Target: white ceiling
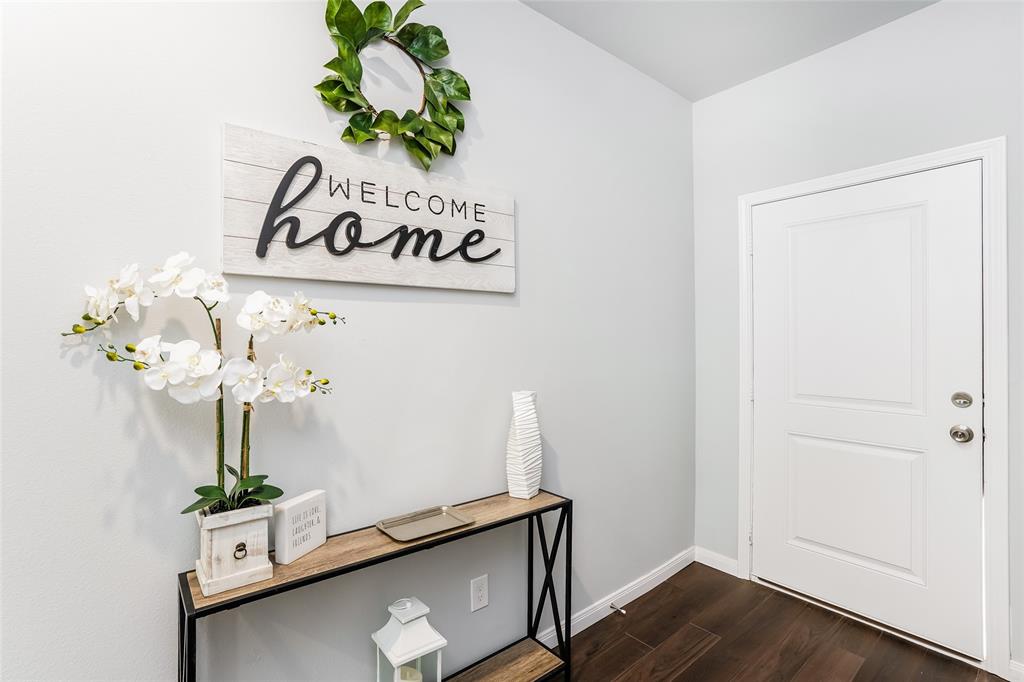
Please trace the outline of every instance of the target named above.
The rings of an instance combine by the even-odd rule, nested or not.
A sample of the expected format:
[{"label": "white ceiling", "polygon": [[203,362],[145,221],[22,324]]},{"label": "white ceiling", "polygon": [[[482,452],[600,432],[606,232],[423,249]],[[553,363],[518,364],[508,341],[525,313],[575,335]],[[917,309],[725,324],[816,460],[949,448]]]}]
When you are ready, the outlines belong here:
[{"label": "white ceiling", "polygon": [[642,71],[692,102],[746,81],[854,37],[928,5],[936,0],[523,0],[528,6]]}]

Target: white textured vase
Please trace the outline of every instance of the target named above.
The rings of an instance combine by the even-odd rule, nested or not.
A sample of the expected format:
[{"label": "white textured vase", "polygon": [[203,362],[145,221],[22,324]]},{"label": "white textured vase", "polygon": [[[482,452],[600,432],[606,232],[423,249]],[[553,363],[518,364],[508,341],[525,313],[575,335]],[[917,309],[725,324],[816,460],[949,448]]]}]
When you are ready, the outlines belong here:
[{"label": "white textured vase", "polygon": [[540,429],[536,408],[536,391],[517,391],[512,393],[513,414],[508,437],[506,467],[509,495],[514,498],[529,499],[537,495],[539,491],[542,473],[542,446]]}]

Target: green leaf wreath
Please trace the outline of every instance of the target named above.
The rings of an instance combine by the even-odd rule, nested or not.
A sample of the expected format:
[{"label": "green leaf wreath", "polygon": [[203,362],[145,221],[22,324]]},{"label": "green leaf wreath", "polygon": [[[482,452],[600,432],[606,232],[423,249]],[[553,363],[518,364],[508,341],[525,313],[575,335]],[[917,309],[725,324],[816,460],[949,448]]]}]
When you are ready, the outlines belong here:
[{"label": "green leaf wreath", "polygon": [[[327,0],[325,22],[337,49],[337,55],[323,66],[333,72],[315,86],[323,102],[337,111],[352,114],[340,139],[357,145],[370,140],[400,138],[407,152],[428,171],[440,153],[454,155],[456,148],[455,134],[465,129],[464,115],[452,102],[470,100],[470,88],[464,77],[456,71],[434,65],[449,55],[448,44],[440,28],[407,21],[411,13],[425,4],[420,0],[407,0],[394,15],[388,4],[380,0],[373,1],[361,12],[352,0]],[[423,94],[418,111],[408,110],[401,117],[393,110],[377,110],[364,96],[360,87],[364,71],[358,53],[377,39],[385,41],[401,50],[414,61],[423,80]]]}]

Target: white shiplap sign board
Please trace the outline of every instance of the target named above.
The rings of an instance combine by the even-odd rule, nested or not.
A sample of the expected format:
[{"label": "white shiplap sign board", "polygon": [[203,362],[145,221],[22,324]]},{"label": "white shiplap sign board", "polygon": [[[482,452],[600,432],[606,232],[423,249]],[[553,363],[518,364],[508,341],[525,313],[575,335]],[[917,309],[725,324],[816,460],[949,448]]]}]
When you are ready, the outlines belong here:
[{"label": "white shiplap sign board", "polygon": [[478,187],[409,167],[365,157],[344,148],[333,148],[225,124],[223,152],[223,265],[225,273],[514,293],[516,281],[515,254],[515,205],[512,197],[502,192]]}]

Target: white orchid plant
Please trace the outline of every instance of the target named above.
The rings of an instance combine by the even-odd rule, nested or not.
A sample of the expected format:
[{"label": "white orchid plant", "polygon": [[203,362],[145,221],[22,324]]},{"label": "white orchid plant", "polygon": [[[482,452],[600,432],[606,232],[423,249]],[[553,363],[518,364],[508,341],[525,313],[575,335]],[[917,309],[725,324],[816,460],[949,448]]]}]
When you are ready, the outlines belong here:
[{"label": "white orchid plant", "polygon": [[[110,342],[97,347],[111,362],[128,363],[141,375],[144,385],[157,392],[165,389],[172,398],[185,405],[208,401],[216,403],[216,485],[204,485],[195,489],[200,498],[181,512],[188,513],[203,510],[211,514],[262,504],[284,494],[281,489],[266,483],[267,476],[250,474],[250,425],[255,403],[291,403],[314,394],[328,394],[333,390],[327,378],[315,376],[310,369],[302,368],[281,354],[266,370],[257,363],[254,342],[345,321],[334,312],[316,310],[299,291],[290,300],[258,291],[249,295],[235,322],[249,334],[246,357],[227,358],[223,353],[221,319],[214,316],[214,309],[231,298],[223,275],[193,267],[194,258],[183,252],[173,255],[147,279],[136,264],[126,266],[103,287],[86,286],[85,314],[64,336],[81,336],[118,322],[121,309],[134,321],[138,321],[142,309],[151,306],[157,299],[175,297],[196,300],[203,306],[213,332],[214,348],[205,348],[192,338],[169,343],[158,334],[124,346],[123,352]],[[224,388],[229,388],[235,403],[243,408],[239,468],[225,464],[224,421]],[[236,481],[229,490],[225,485],[225,469]]]}]

